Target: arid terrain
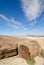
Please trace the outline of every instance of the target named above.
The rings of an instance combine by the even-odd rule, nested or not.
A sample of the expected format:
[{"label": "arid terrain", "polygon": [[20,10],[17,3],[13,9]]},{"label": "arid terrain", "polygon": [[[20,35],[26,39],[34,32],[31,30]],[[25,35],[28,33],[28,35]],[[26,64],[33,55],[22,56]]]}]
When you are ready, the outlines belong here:
[{"label": "arid terrain", "polygon": [[[4,36],[0,36],[0,49],[8,48],[10,44],[11,45],[15,46],[13,45],[18,44],[18,46],[22,44],[28,43],[30,40],[34,40],[38,42],[41,47],[41,49],[44,49],[44,37],[12,37]],[[10,57],[8,58],[0,59],[0,65],[28,65],[27,61],[23,58],[22,58],[17,55],[17,56]],[[34,58],[36,63],[33,65],[44,65],[44,59],[41,57],[38,56]],[[31,65],[33,64],[28,64]],[[2,47],[1,48],[1,46],[2,46]]]}]

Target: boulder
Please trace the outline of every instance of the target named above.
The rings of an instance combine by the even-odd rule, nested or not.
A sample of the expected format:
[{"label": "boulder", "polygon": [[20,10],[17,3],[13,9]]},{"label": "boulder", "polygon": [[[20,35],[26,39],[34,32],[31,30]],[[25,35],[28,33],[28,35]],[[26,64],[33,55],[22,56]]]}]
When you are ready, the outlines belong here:
[{"label": "boulder", "polygon": [[16,45],[10,45],[6,47],[8,48],[4,47],[0,48],[0,59],[7,58],[12,56],[16,56],[18,53],[18,44],[14,44]]},{"label": "boulder", "polygon": [[19,55],[21,57],[27,59],[31,59],[39,55],[40,55],[41,48],[38,42],[33,40],[29,41],[28,43],[22,44],[21,44],[18,49]]}]

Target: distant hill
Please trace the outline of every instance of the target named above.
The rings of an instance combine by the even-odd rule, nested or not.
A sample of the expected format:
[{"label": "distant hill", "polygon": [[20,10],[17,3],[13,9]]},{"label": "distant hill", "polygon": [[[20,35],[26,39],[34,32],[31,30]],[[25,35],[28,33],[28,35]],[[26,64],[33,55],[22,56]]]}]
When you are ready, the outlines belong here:
[{"label": "distant hill", "polygon": [[29,37],[44,37],[43,35],[26,35]]}]

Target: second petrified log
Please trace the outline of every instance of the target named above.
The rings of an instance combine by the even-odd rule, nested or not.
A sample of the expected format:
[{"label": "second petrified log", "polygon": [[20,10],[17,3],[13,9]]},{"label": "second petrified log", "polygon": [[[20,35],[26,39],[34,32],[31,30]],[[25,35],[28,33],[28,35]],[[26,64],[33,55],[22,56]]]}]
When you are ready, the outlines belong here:
[{"label": "second petrified log", "polygon": [[7,58],[12,56],[16,56],[18,53],[18,45],[16,44],[13,48],[13,44],[12,47],[10,44],[10,47],[6,48],[0,49],[0,59]]},{"label": "second petrified log", "polygon": [[28,43],[22,44],[20,45],[18,49],[19,55],[21,57],[25,59],[31,59],[39,55],[40,55],[41,48],[38,42],[33,40],[29,41]]}]

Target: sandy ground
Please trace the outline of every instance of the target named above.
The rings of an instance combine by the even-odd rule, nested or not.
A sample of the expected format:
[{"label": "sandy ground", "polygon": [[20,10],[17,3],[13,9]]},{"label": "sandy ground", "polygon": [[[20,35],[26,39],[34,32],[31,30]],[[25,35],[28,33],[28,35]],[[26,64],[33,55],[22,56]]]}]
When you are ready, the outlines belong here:
[{"label": "sandy ground", "polygon": [[[7,58],[2,60],[0,60],[0,65],[29,65],[31,64],[27,64],[26,60],[22,58],[18,58],[12,57],[11,58]],[[36,57],[35,60],[36,64],[35,62],[35,65],[44,65],[44,59],[39,57]]]},{"label": "sandy ground", "polygon": [[44,50],[44,37],[17,37],[20,38],[24,38],[28,39],[35,40],[40,44],[41,48],[43,48]]},{"label": "sandy ground", "polygon": [[[13,57],[7,58],[0,60],[0,65],[28,65],[25,59],[16,57],[15,56]],[[38,41],[42,49],[43,48],[44,50],[44,37],[23,37],[21,38],[25,38]],[[36,57],[35,60],[36,61],[35,65],[44,65],[44,59],[40,57]],[[30,64],[29,63],[29,65],[30,65]]]},{"label": "sandy ground", "polygon": [[40,57],[36,57],[35,60],[36,61],[35,65],[44,65],[44,59]]},{"label": "sandy ground", "polygon": [[0,60],[0,65],[29,65],[27,64],[25,59],[12,57],[11,58],[7,58],[7,59]]}]

